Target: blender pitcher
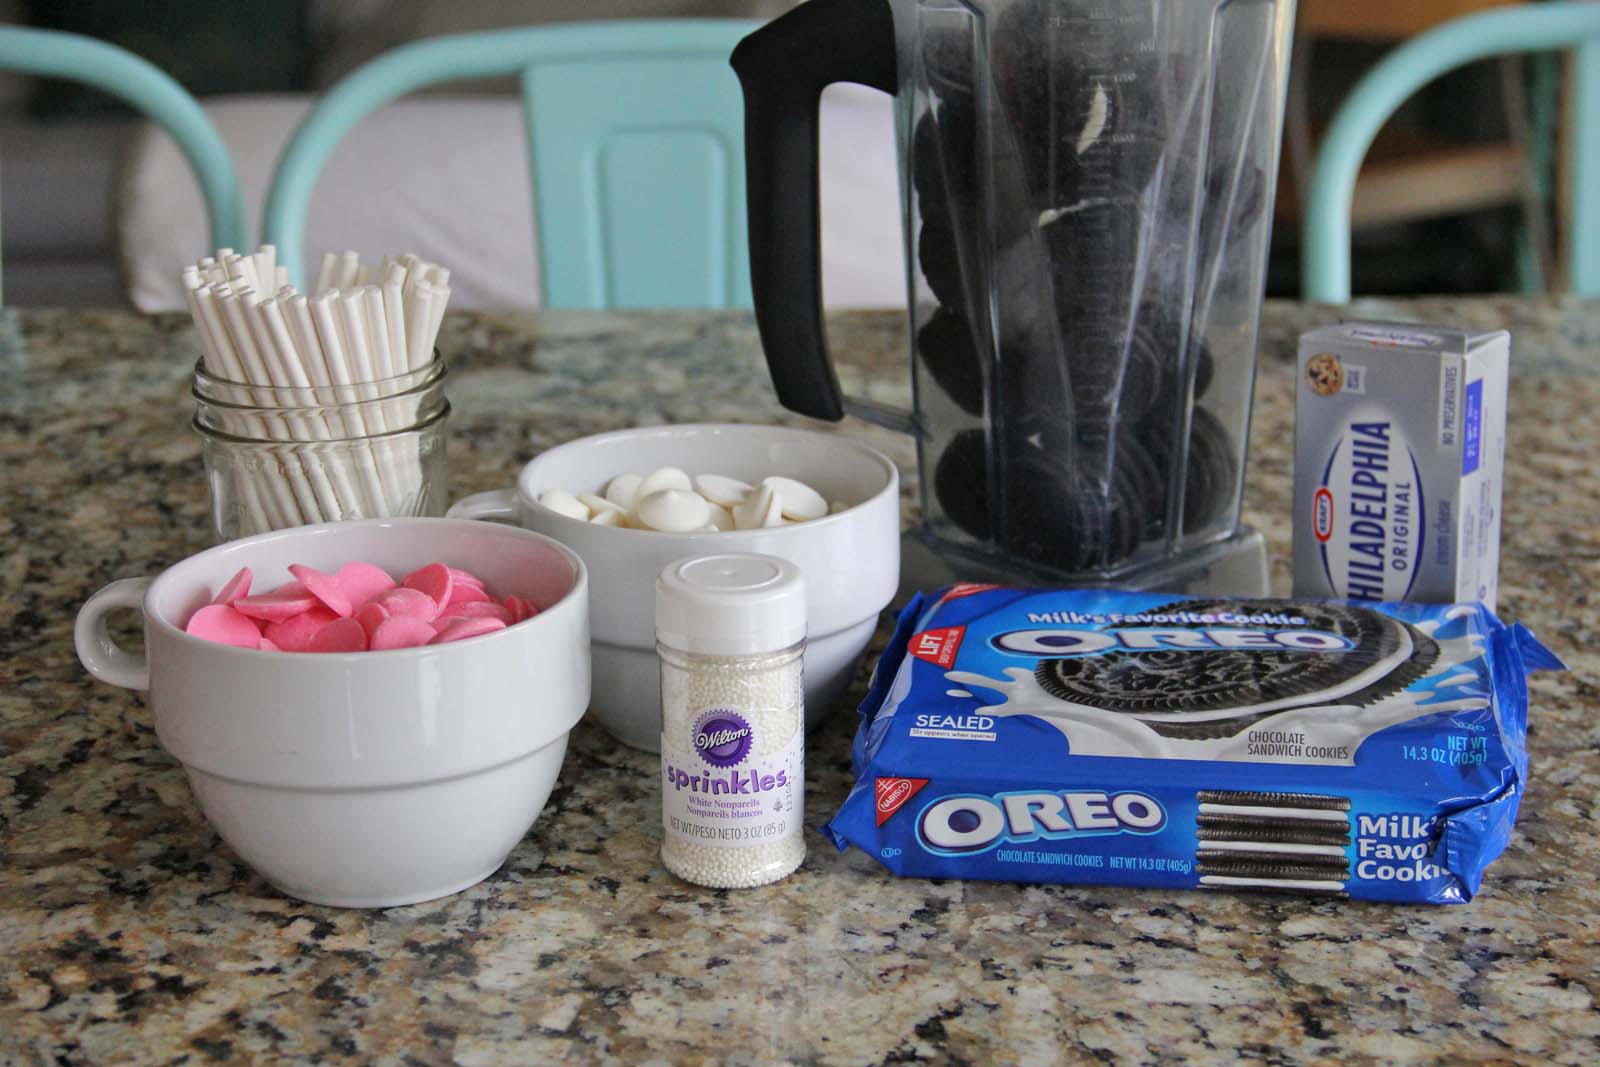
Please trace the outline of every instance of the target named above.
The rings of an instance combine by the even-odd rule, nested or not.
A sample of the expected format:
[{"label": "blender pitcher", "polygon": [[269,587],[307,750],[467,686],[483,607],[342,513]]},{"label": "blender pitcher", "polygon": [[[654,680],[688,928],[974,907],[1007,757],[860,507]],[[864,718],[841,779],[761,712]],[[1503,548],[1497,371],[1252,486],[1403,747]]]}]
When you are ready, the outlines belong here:
[{"label": "blender pitcher", "polygon": [[[745,38],[731,57],[745,94],[750,253],[756,314],[776,393],[788,409],[828,420],[852,413],[917,436],[923,518],[906,547],[926,575],[1246,593],[1266,591],[1262,538],[1238,524],[1293,0],[811,0]],[[862,83],[895,94],[911,317],[914,411],[902,412],[842,397],[826,349],[821,312],[818,239],[817,112],[820,92],[835,80]]]}]

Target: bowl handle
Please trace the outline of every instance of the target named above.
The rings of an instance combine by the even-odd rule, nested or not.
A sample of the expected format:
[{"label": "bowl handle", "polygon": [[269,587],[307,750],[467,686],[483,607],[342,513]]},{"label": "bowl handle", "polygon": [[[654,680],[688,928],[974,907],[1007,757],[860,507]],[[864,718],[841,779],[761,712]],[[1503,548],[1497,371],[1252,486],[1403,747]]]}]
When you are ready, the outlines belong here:
[{"label": "bowl handle", "polygon": [[502,489],[471,494],[458,501],[447,510],[447,517],[503,522],[515,525],[519,520],[518,495],[516,489]]},{"label": "bowl handle", "polygon": [[142,577],[114,581],[93,595],[80,610],[75,621],[74,638],[76,651],[82,665],[97,679],[121,687],[137,690],[149,690],[149,666],[145,656],[135,656],[125,651],[110,637],[105,618],[111,611],[128,608],[142,611],[143,598],[153,579]]}]

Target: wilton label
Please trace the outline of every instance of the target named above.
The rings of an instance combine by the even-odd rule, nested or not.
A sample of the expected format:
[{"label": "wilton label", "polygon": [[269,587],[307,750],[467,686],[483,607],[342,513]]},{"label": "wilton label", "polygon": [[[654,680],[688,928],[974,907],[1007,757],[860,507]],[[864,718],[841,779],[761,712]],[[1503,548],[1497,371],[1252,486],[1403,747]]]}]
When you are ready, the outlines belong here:
[{"label": "wilton label", "polygon": [[734,848],[755,846],[775,841],[796,831],[803,814],[804,791],[803,770],[804,729],[797,727],[788,742],[760,757],[752,754],[770,748],[757,732],[761,716],[746,709],[712,707],[690,716],[690,727],[681,737],[663,732],[661,746],[664,833],[686,841]]}]

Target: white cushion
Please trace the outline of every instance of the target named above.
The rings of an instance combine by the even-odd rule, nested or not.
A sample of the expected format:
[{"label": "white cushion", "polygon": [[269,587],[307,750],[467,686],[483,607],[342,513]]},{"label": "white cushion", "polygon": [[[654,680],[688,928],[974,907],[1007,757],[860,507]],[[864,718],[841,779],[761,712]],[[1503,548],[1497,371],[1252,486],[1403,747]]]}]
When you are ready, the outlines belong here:
[{"label": "white cushion", "polygon": [[[331,155],[313,194],[306,229],[307,270],[312,279],[323,251],[355,249],[367,260],[410,251],[451,268],[452,309],[534,308],[540,303],[535,229],[522,109],[517,98],[496,96],[420,96],[389,105],[359,123]],[[891,98],[860,87],[838,85],[825,94],[823,112],[824,288],[829,307],[904,307],[905,287]],[[182,310],[181,268],[213,250],[199,188],[174,144],[157,127],[147,126],[134,140],[119,192],[118,239],[130,300],[142,311]],[[249,96],[212,99],[204,105],[236,161],[254,234],[271,172],[285,144],[312,103],[310,96]]]}]

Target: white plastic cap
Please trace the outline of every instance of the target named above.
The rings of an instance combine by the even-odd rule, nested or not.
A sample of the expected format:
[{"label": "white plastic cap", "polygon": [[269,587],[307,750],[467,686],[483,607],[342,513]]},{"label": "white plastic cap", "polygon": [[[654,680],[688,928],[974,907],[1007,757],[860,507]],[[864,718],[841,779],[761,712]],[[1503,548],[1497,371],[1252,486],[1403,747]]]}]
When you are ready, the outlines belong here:
[{"label": "white plastic cap", "polygon": [[770,555],[725,553],[685,559],[669,564],[657,579],[655,619],[657,640],[666,646],[688,652],[715,655],[744,655],[782,650],[804,639],[806,632],[806,603],[803,577],[796,564]]}]

